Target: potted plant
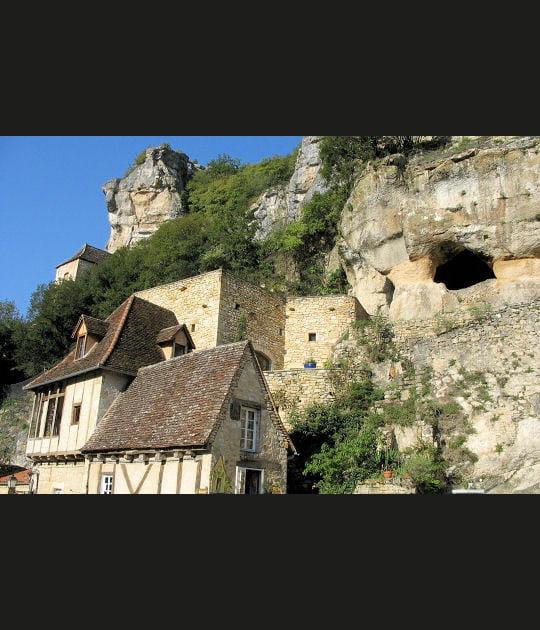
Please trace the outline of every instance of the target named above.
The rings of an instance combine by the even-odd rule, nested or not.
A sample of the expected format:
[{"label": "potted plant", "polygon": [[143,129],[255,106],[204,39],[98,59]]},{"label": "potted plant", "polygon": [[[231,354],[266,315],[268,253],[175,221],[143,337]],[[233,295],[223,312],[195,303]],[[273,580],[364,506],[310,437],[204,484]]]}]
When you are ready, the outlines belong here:
[{"label": "potted plant", "polygon": [[379,456],[379,460],[381,463],[381,468],[383,476],[387,479],[392,478],[394,470],[399,467],[401,459],[401,454],[398,449],[385,448],[380,451]]},{"label": "potted plant", "polygon": [[307,359],[306,359],[304,363],[304,367],[307,368],[315,368],[316,366],[316,360],[311,357]]}]

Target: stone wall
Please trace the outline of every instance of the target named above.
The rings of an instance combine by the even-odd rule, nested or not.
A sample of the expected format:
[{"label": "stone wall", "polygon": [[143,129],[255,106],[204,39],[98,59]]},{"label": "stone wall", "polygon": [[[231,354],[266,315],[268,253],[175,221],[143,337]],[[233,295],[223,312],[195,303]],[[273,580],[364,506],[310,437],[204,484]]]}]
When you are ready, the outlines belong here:
[{"label": "stone wall", "polygon": [[212,465],[213,469],[222,457],[226,473],[234,493],[237,466],[264,470],[264,483],[270,485],[276,485],[284,492],[286,487],[287,465],[287,447],[283,441],[283,437],[275,426],[267,409],[260,382],[249,362],[248,367],[244,369],[237,383],[232,392],[232,399],[248,402],[252,402],[261,406],[258,447],[256,452],[240,451],[241,422],[231,418],[229,408],[213,443],[212,454],[213,460]]},{"label": "stone wall", "polygon": [[273,368],[279,369],[283,367],[285,336],[285,299],[281,296],[256,285],[239,279],[229,273],[223,272],[221,287],[218,339],[218,345],[230,343],[239,340],[238,335],[245,329],[245,337],[250,339],[256,351],[260,351],[270,359]]},{"label": "stone wall", "polygon": [[330,376],[332,370],[313,368],[295,369],[263,372],[282,421],[287,429],[291,430],[290,413],[293,409],[300,411],[304,410],[309,404],[334,400],[334,390]]},{"label": "stone wall", "polygon": [[217,346],[218,332],[218,325],[220,313],[221,285],[222,270],[217,270],[179,281],[137,292],[136,296],[174,312],[180,324],[186,324],[196,347],[195,351],[206,349]]},{"label": "stone wall", "polygon": [[404,483],[400,480],[384,481],[373,481],[368,481],[358,484],[353,494],[416,494],[416,490],[409,484]]},{"label": "stone wall", "polygon": [[[285,351],[284,369],[302,368],[306,360],[311,358],[315,360],[318,367],[322,367],[324,363],[330,359],[334,346],[348,330],[351,323],[358,319],[369,318],[355,296],[329,295],[323,296],[291,298],[286,301]],[[310,342],[310,335],[315,335],[315,340]]]}]

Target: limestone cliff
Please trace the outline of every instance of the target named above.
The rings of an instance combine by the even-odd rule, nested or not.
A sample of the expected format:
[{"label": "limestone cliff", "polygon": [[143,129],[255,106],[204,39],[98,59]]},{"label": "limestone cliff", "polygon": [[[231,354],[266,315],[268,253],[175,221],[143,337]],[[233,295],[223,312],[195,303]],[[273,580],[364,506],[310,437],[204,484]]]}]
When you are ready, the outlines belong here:
[{"label": "limestone cliff", "polygon": [[392,320],[430,318],[438,312],[460,309],[480,300],[495,305],[525,302],[540,295],[540,139],[536,137],[477,137],[470,148],[463,150],[463,142],[445,150],[427,152],[408,160],[398,155],[368,165],[358,178],[342,216],[337,248],[354,294],[368,312],[389,315]]},{"label": "limestone cliff", "polygon": [[250,209],[258,223],[258,227],[255,238],[259,240],[266,238],[273,232],[284,227],[299,218],[303,207],[312,197],[315,192],[324,192],[327,188],[320,174],[321,161],[319,153],[320,136],[305,136],[302,140],[296,161],[293,175],[287,184],[265,191],[252,205]]},{"label": "limestone cliff", "polygon": [[161,224],[182,214],[185,210],[182,199],[182,193],[187,182],[200,167],[195,162],[191,162],[185,153],[172,150],[166,143],[156,147],[147,148],[143,162],[138,164],[125,177],[110,179],[102,188],[105,195],[109,221],[111,225],[111,234],[105,250],[112,253],[121,246],[130,246],[154,233]]}]

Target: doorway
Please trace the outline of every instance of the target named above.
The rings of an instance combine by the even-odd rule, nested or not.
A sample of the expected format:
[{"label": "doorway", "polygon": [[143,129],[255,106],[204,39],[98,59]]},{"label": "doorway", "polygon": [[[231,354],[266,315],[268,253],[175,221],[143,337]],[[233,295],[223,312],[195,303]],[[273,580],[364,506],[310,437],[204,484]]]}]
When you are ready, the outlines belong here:
[{"label": "doorway", "polygon": [[252,469],[246,469],[245,484],[244,494],[261,494],[261,471]]}]

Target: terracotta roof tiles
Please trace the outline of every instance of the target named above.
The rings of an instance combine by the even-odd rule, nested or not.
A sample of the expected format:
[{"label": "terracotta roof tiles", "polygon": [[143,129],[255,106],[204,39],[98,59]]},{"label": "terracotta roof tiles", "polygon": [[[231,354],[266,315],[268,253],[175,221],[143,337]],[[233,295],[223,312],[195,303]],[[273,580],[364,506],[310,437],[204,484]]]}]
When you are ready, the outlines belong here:
[{"label": "terracotta roof tiles", "polygon": [[101,368],[108,368],[135,375],[140,367],[161,361],[163,357],[156,341],[159,330],[179,323],[175,315],[170,311],[133,295],[125,301],[105,320],[107,328],[102,339],[91,348],[85,356],[80,359],[75,359],[75,348],[56,365],[38,376],[25,386],[24,389],[32,389],[38,386],[65,379],[78,374]]},{"label": "terracotta roof tiles", "polygon": [[[117,398],[98,425],[93,435],[81,450],[92,451],[206,446],[220,417],[235,377],[240,369],[243,360],[254,360],[254,354],[250,342],[244,341],[215,347],[207,350],[191,353],[140,369],[137,376],[126,390]],[[255,369],[259,369],[254,361]]]}]

